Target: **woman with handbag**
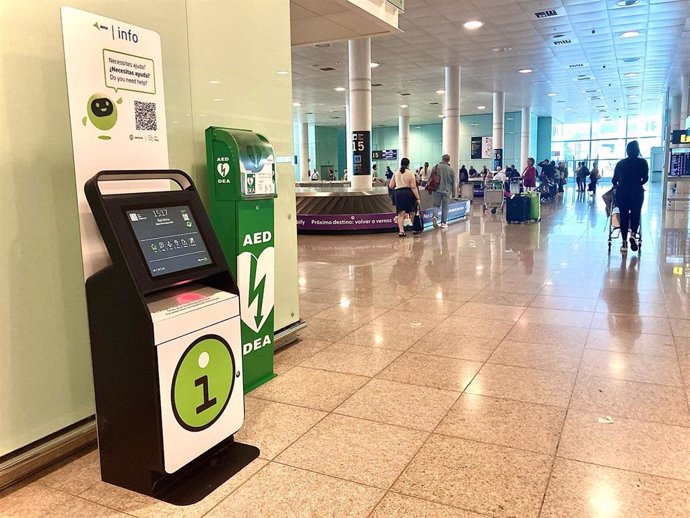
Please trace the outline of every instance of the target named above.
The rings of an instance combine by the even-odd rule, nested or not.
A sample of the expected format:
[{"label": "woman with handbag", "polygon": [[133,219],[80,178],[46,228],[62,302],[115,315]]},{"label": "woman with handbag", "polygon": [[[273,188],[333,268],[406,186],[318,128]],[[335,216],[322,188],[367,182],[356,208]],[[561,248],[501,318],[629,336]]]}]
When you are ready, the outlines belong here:
[{"label": "woman with handbag", "polygon": [[408,158],[402,158],[400,170],[396,171],[390,181],[389,188],[393,190],[395,204],[397,215],[397,221],[399,232],[399,237],[405,237],[404,222],[406,215],[412,215],[416,212],[420,197],[415,176],[409,169],[410,162]]}]

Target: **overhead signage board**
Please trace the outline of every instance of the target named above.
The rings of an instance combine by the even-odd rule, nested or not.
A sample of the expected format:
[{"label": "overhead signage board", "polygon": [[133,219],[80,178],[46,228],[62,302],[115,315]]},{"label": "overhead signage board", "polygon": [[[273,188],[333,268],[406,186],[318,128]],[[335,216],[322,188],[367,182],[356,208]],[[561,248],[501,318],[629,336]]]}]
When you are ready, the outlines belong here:
[{"label": "overhead signage board", "polygon": [[673,130],[671,137],[671,144],[690,144],[690,136],[686,130]]},{"label": "overhead signage board", "polygon": [[387,149],[385,150],[376,150],[372,151],[372,160],[377,161],[397,161],[398,157],[398,149]]},{"label": "overhead signage board", "polygon": [[[84,195],[84,183],[101,170],[168,169],[168,154],[161,46],[159,33],[127,23],[69,7],[61,7],[61,14],[69,108],[79,212],[84,274],[86,278],[109,264],[110,260]],[[156,180],[147,185],[152,190],[169,190],[169,183]],[[127,185],[119,184],[118,192],[127,191]],[[141,190],[141,181],[136,189]]]}]

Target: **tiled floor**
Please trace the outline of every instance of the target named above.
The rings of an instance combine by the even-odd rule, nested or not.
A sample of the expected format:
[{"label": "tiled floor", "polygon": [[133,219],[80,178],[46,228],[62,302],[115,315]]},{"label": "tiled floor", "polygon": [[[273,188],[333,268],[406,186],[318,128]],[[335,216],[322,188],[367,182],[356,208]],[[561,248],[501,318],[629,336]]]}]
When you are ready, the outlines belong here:
[{"label": "tiled floor", "polygon": [[262,457],[203,501],[188,508],[176,508],[100,482],[95,451],[75,459],[1,496],[0,516],[216,516],[531,517],[690,517],[690,304],[684,266],[690,259],[687,214],[663,217],[658,194],[652,194],[645,208],[643,253],[622,260],[617,248],[607,257],[605,220],[600,207],[569,192],[560,204],[545,207],[541,224],[505,226],[498,216],[483,217],[476,209],[469,221],[403,241],[394,235],[300,237],[301,314],[310,324],[301,341],[276,353],[278,377],[247,397],[247,421],[237,439],[260,446]]}]

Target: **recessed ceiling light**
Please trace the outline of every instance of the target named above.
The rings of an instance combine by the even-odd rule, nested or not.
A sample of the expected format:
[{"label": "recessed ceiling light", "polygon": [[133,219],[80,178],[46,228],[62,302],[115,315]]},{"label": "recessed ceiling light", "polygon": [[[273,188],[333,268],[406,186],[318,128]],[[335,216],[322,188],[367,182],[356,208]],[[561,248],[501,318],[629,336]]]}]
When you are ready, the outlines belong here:
[{"label": "recessed ceiling light", "polygon": [[558,95],[558,94],[554,92],[549,92],[551,93],[547,93],[547,96],[552,97],[554,97]]},{"label": "recessed ceiling light", "polygon": [[491,49],[494,52],[508,52],[512,51],[512,47],[495,47]]},{"label": "recessed ceiling light", "polygon": [[533,69],[529,68],[525,68],[518,70],[519,73],[524,74],[528,74],[533,72]]},{"label": "recessed ceiling light", "polygon": [[564,109],[567,111],[572,111],[576,110],[572,107],[568,107]]},{"label": "recessed ceiling light", "polygon": [[632,30],[630,31],[626,31],[620,34],[619,37],[622,38],[630,38],[640,36],[640,32],[636,30]]},{"label": "recessed ceiling light", "polygon": [[439,114],[438,116],[439,118],[443,118],[443,114]]},{"label": "recessed ceiling light", "polygon": [[215,102],[219,102],[223,101],[223,98],[214,98],[213,101]]},{"label": "recessed ceiling light", "polygon": [[480,28],[484,25],[484,23],[478,20],[469,20],[463,24],[463,27],[468,30],[476,30]]},{"label": "recessed ceiling light", "polygon": [[637,77],[639,76],[639,72],[629,72],[624,74],[625,77]]},{"label": "recessed ceiling light", "polygon": [[276,74],[281,75],[288,75],[289,72],[285,70],[280,70],[276,72],[278,73]]},{"label": "recessed ceiling light", "polygon": [[486,106],[484,105],[481,105],[477,106],[477,109],[480,110],[485,110],[486,108]]},{"label": "recessed ceiling light", "polygon": [[616,5],[622,7],[629,7],[640,3],[640,0],[620,0],[616,2]]},{"label": "recessed ceiling light", "polygon": [[445,94],[445,90],[441,89],[437,90],[436,89],[436,94]]},{"label": "recessed ceiling light", "polygon": [[638,98],[638,95],[632,94],[628,95],[627,94],[627,98],[631,99]]},{"label": "recessed ceiling light", "polygon": [[400,104],[400,108],[408,108],[409,106],[405,104],[401,105]]},{"label": "recessed ceiling light", "polygon": [[342,92],[346,90],[346,88],[342,87],[335,87],[334,90],[338,92]]},{"label": "recessed ceiling light", "polygon": [[211,80],[210,79],[209,84],[219,84],[222,82],[218,80]]},{"label": "recessed ceiling light", "polygon": [[301,105],[301,103],[297,102],[293,102],[293,104],[291,104],[295,107],[300,107]]},{"label": "recessed ceiling light", "polygon": [[638,57],[624,57],[626,58],[621,58],[621,61],[628,63],[636,62],[640,60],[642,58]]},{"label": "recessed ceiling light", "polygon": [[380,66],[380,64],[376,62],[371,62],[370,64],[370,68],[376,68]]},{"label": "recessed ceiling light", "polygon": [[476,123],[471,123],[468,125],[473,126],[477,126],[480,124]]}]

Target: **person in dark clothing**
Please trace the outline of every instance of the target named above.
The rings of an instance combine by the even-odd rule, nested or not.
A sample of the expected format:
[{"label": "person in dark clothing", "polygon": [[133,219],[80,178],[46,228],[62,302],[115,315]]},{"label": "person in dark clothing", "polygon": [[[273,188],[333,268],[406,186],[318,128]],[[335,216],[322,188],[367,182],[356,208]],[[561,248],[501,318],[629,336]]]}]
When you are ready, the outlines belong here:
[{"label": "person in dark clothing", "polygon": [[459,171],[459,178],[460,184],[462,184],[468,182],[469,176],[468,170],[466,168],[464,164],[463,164]]},{"label": "person in dark clothing", "polygon": [[638,251],[638,245],[636,237],[640,224],[641,210],[644,200],[644,190],[643,185],[649,181],[649,167],[647,161],[640,157],[640,149],[637,141],[630,141],[627,146],[626,151],[627,157],[617,163],[612,180],[612,185],[616,190],[615,199],[620,212],[620,227],[622,242],[621,253],[627,253],[628,243],[628,234],[630,230],[630,248],[634,251]]}]

